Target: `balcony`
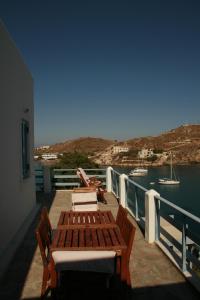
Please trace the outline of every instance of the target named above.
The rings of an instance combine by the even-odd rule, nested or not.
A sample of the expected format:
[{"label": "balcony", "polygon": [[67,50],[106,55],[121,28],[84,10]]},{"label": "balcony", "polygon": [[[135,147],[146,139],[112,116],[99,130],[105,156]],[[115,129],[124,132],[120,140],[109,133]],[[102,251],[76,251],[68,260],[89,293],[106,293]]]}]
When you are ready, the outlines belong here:
[{"label": "balcony", "polygon": [[[191,284],[186,277],[186,267],[189,274],[191,263],[196,262],[198,266],[198,260],[192,257],[186,248],[188,243],[184,244],[185,237],[183,229],[182,247],[179,246],[177,240],[169,237],[172,232],[165,233],[164,225],[164,221],[161,217],[161,210],[158,214],[158,206],[156,206],[155,221],[157,230],[148,229],[148,218],[152,217],[146,213],[147,207],[140,202],[149,197],[149,205],[151,204],[152,194],[120,174],[111,169],[107,174],[107,183],[108,191],[105,196],[108,204],[99,203],[100,210],[111,210],[114,216],[116,216],[119,201],[129,209],[131,219],[137,229],[135,239],[132,250],[130,266],[132,287],[127,299],[131,299],[199,299],[199,293]],[[38,222],[39,212],[27,233],[23,242],[14,257],[7,271],[1,280],[0,299],[13,299],[40,299],[40,294],[42,278],[42,265],[41,258],[34,235],[34,231]],[[107,289],[101,278],[89,278],[84,278],[84,283],[76,278],[72,281],[70,277],[66,282],[65,290],[61,296],[61,299],[95,299],[105,298],[110,299],[122,299],[124,298],[117,284],[113,284],[112,288]],[[37,201],[42,206],[47,206],[53,227],[56,227],[61,210],[71,210],[71,191],[67,189],[63,190],[55,190],[47,194],[41,192],[37,193]],[[158,194],[152,196],[161,202],[162,200]],[[131,195],[134,195],[132,201],[130,201]],[[176,251],[172,251],[175,249],[174,244],[176,244]],[[168,252],[164,251],[164,245]],[[191,257],[191,262],[187,259]],[[168,221],[172,223],[170,219]]]}]

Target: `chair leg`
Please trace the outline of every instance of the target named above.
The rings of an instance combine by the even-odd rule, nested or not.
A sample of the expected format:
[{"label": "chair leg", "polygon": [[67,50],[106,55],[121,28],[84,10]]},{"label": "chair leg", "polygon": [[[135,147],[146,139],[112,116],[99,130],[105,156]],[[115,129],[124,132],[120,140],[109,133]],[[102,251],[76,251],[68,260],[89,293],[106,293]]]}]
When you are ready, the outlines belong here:
[{"label": "chair leg", "polygon": [[126,281],[127,285],[130,289],[131,287],[131,278],[129,269],[127,269],[126,278],[127,276]]},{"label": "chair leg", "polygon": [[48,286],[49,274],[48,269],[44,268],[46,269],[43,269],[43,278],[41,292],[41,298],[43,298],[47,292]]}]

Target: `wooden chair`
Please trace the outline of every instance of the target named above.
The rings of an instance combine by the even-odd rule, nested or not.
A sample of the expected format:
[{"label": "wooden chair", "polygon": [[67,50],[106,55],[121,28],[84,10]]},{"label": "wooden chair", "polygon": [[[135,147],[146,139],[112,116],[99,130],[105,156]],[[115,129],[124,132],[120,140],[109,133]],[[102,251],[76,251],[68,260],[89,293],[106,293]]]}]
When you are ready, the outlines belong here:
[{"label": "wooden chair", "polygon": [[124,208],[123,208],[121,204],[119,206],[117,215],[116,220],[117,225],[121,228],[123,224],[124,219],[127,217],[128,211]]},{"label": "wooden chair", "polygon": [[106,203],[104,196],[105,190],[102,186],[102,182],[95,177],[89,177],[82,168],[78,168],[77,170],[77,174],[81,181],[84,186],[88,188],[96,188],[97,194],[97,198],[101,201],[105,203]]},{"label": "wooden chair", "polygon": [[57,274],[56,269],[52,268],[52,264],[50,262],[50,247],[51,241],[49,233],[51,228],[50,228],[48,223],[46,219],[43,216],[47,213],[43,211],[44,213],[41,217],[39,224],[37,227],[35,232],[41,255],[43,264],[43,275],[41,291],[41,298],[48,294],[49,290],[53,291],[56,289],[57,285]]},{"label": "wooden chair", "polygon": [[43,218],[49,231],[49,236],[50,242],[52,241],[53,233],[52,227],[50,222],[48,212],[47,207],[43,207],[41,211],[40,219],[41,218],[42,220]]},{"label": "wooden chair", "polygon": [[131,280],[129,268],[130,256],[134,239],[135,235],[136,228],[135,227],[130,221],[125,213],[123,211],[123,215],[120,219],[119,227],[124,240],[127,246],[127,249],[125,253],[124,254],[124,258],[122,263],[121,268],[123,268],[123,272],[121,274],[123,273],[124,275],[125,276],[121,277],[122,282],[126,282],[127,286],[130,287],[131,285]]},{"label": "wooden chair", "polygon": [[96,178],[95,176],[91,177],[88,176],[82,168],[78,168],[77,170],[77,174],[84,186],[89,187],[93,186],[97,187],[102,185],[101,181]]},{"label": "wooden chair", "polygon": [[103,273],[108,274],[112,274],[115,272],[115,268],[116,252],[111,250],[107,251],[54,251],[50,256],[50,249],[51,241],[49,233],[51,229],[51,226],[46,208],[43,207],[40,220],[35,232],[41,255],[43,264],[43,275],[41,291],[41,298],[46,296],[50,290],[53,292],[57,290],[59,279],[58,281],[60,272],[68,270],[73,271],[85,271]]}]

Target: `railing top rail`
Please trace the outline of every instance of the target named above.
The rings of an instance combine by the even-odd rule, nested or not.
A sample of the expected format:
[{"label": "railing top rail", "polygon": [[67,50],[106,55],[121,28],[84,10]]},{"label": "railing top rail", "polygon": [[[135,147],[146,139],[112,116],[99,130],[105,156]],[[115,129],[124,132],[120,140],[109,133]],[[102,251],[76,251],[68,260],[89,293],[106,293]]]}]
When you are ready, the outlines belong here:
[{"label": "railing top rail", "polygon": [[90,169],[86,169],[84,168],[85,171],[106,171],[106,168],[98,168]]},{"label": "railing top rail", "polygon": [[200,218],[194,215],[180,207],[176,205],[171,202],[160,196],[155,196],[156,199],[159,200],[164,203],[168,205],[178,211],[184,215],[197,222],[198,223],[200,223]]},{"label": "railing top rail", "polygon": [[53,168],[54,171],[76,171],[76,169],[57,169]]},{"label": "railing top rail", "polygon": [[118,176],[123,175],[117,171],[113,169],[112,168],[112,172],[118,175]]},{"label": "railing top rail", "polygon": [[[78,169],[55,169],[55,168],[52,170],[57,171],[75,171]],[[100,169],[96,168],[97,169],[83,169],[86,171],[104,171],[107,169],[102,169],[104,168]]]},{"label": "railing top rail", "polygon": [[149,190],[145,188],[134,181],[128,178],[126,178],[126,180],[133,184],[135,186],[142,190],[142,191],[146,192]]}]

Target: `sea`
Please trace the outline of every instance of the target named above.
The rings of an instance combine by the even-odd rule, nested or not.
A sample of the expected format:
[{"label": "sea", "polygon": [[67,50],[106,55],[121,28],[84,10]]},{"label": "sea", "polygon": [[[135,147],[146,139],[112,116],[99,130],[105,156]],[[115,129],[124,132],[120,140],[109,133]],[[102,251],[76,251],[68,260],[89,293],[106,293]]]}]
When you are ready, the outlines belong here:
[{"label": "sea", "polygon": [[[158,178],[164,178],[169,177],[170,168],[169,166],[155,167],[148,167],[148,176],[136,177],[132,177],[131,179],[147,189],[153,189],[157,191],[160,195],[162,197],[191,213],[196,216],[200,218],[200,164],[195,165],[182,166],[174,166],[177,179],[181,180],[179,185],[162,185],[158,184]],[[121,173],[128,174],[133,167],[122,168],[118,167],[112,167],[117,171]]]}]

